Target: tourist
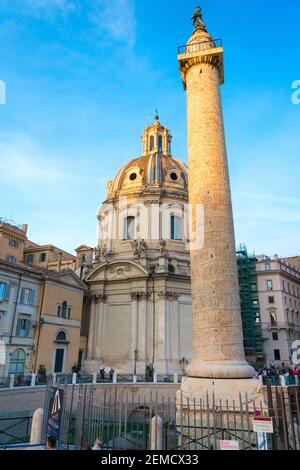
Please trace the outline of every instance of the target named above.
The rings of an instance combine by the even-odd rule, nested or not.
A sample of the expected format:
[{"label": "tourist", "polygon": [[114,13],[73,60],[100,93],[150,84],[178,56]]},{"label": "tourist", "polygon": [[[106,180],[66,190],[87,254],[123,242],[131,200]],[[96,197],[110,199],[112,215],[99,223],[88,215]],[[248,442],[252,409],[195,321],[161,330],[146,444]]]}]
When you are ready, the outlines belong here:
[{"label": "tourist", "polygon": [[114,372],[115,372],[113,368],[111,368],[109,372],[110,382],[114,382],[113,381]]},{"label": "tourist", "polygon": [[87,443],[83,444],[83,445],[81,449],[82,450],[92,450],[91,446]]},{"label": "tourist", "polygon": [[46,446],[46,450],[57,450],[57,442],[55,437],[51,435],[47,439]]},{"label": "tourist", "polygon": [[102,447],[103,443],[101,439],[100,438],[96,438],[95,442],[94,443],[94,447],[93,445],[92,450],[102,450]]},{"label": "tourist", "polygon": [[100,380],[104,381],[105,379],[105,367],[102,367],[99,372],[100,376]]}]

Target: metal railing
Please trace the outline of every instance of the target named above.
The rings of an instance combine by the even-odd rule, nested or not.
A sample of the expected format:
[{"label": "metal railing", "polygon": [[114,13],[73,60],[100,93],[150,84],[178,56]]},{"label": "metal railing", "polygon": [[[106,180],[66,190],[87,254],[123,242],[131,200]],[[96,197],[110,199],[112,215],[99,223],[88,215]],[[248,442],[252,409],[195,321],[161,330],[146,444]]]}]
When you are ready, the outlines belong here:
[{"label": "metal railing", "polygon": [[15,417],[0,418],[0,445],[6,445],[13,444],[24,443],[28,442],[30,438],[30,434],[32,417],[30,416],[23,417]]},{"label": "metal railing", "polygon": [[60,373],[55,374],[50,374],[43,376],[36,374],[25,374],[11,375],[5,378],[0,379],[0,389],[8,388],[25,387],[46,386],[48,381],[50,380],[58,385],[67,383],[68,385],[75,384],[98,384],[121,383],[180,383],[182,379],[182,375],[178,375],[170,374],[166,375],[156,374],[152,377],[148,376],[145,374],[139,374],[135,376],[132,374],[115,374],[115,378],[111,377],[107,372],[103,379],[100,374]]},{"label": "metal railing", "polygon": [[184,54],[188,54],[190,53],[202,51],[214,48],[222,47],[222,39],[214,39],[214,40],[198,42],[199,43],[194,43],[178,47],[178,53],[179,55]]},{"label": "metal railing", "polygon": [[[217,400],[213,393],[202,399],[187,400],[182,396],[165,396],[152,393],[145,395],[138,395],[131,393],[130,389],[115,387],[113,389],[88,387],[84,385],[79,388],[76,394],[67,386],[63,388],[62,424],[58,444],[65,449],[81,449],[84,444],[92,445],[98,436],[103,442],[103,450],[200,450],[220,450],[221,441],[235,441],[240,450],[258,450],[261,444],[259,434],[254,431],[253,420],[255,416],[267,416],[272,419],[274,433],[263,436],[265,450],[300,450],[300,387],[292,387],[286,389],[268,386],[264,404],[259,401],[250,403],[247,396],[241,396],[236,400]],[[47,423],[44,422],[44,436],[46,435]],[[47,393],[52,393],[49,388]]]}]

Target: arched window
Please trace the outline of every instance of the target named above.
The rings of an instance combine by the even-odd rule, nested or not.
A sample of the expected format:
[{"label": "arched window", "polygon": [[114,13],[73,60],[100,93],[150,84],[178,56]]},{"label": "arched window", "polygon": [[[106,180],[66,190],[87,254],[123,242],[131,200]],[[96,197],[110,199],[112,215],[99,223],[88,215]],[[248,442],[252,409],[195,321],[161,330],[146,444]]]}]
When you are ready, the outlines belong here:
[{"label": "arched window", "polygon": [[180,241],[182,240],[182,220],[180,216],[171,215],[171,240]]},{"label": "arched window", "polygon": [[153,151],[154,149],[154,136],[150,136],[150,151]]},{"label": "arched window", "polygon": [[56,336],[56,341],[60,342],[61,341],[65,342],[66,340],[67,342],[67,337],[65,332],[64,331],[60,331]]},{"label": "arched window", "polygon": [[12,354],[11,356],[9,368],[9,374],[24,374],[25,369],[26,355],[25,351],[22,349],[16,349]]},{"label": "arched window", "polygon": [[65,301],[61,304],[57,305],[57,315],[59,318],[70,319],[72,311],[72,307],[69,305],[68,305],[67,301]]},{"label": "arched window", "polygon": [[161,152],[162,152],[163,148],[163,140],[161,135],[159,135],[158,140],[158,151]]},{"label": "arched window", "polygon": [[68,305],[66,301],[65,300],[62,304],[62,313],[61,317],[66,319],[67,317]]},{"label": "arched window", "polygon": [[123,240],[134,240],[135,238],[135,217],[133,216],[129,216],[124,219],[123,232]]}]

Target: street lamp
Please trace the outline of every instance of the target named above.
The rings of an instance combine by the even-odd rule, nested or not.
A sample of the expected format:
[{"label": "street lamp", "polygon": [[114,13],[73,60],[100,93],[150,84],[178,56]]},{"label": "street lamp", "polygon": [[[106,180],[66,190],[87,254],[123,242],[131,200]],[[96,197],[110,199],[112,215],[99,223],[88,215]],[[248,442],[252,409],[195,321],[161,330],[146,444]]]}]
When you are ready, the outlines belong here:
[{"label": "street lamp", "polygon": [[134,376],[136,376],[136,368],[138,356],[138,352],[136,348],[134,351]]}]

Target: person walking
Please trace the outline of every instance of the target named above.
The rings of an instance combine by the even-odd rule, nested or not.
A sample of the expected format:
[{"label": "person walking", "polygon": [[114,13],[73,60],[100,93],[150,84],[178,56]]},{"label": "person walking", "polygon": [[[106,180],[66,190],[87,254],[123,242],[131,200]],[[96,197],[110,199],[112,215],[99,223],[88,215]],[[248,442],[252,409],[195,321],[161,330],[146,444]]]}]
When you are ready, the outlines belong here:
[{"label": "person walking", "polygon": [[103,443],[101,439],[100,438],[96,438],[96,439],[92,448],[92,450],[102,450],[102,447]]},{"label": "person walking", "polygon": [[110,382],[114,382],[113,381],[114,372],[115,372],[113,368],[111,368],[109,372]]},{"label": "person walking", "polygon": [[55,437],[53,436],[48,436],[46,443],[46,450],[57,450],[57,442]]}]

